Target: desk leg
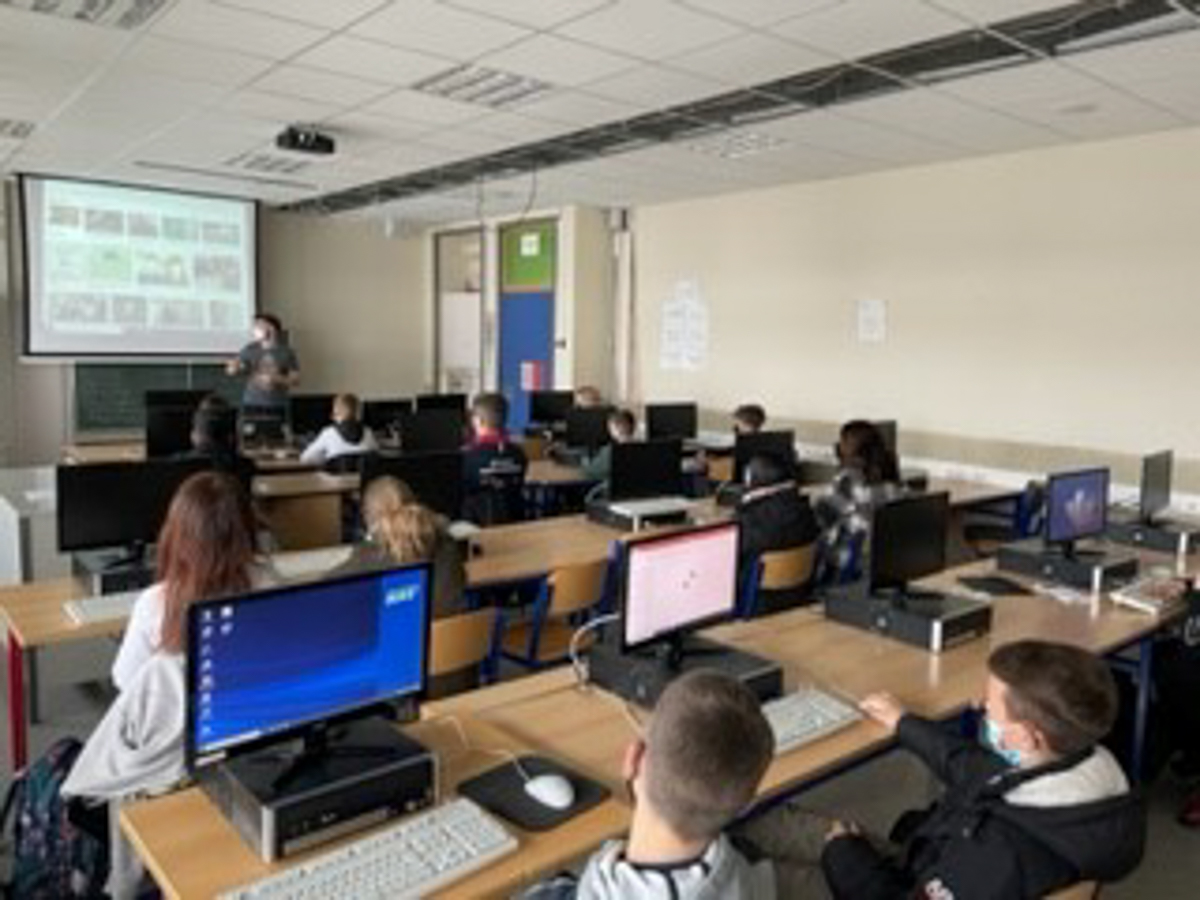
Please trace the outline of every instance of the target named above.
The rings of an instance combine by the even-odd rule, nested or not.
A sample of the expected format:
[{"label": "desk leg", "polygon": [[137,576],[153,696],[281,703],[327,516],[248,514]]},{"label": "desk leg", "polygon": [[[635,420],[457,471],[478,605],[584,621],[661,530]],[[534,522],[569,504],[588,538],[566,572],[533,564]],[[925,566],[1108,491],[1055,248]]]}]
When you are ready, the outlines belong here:
[{"label": "desk leg", "polygon": [[1152,686],[1154,635],[1143,638],[1139,643],[1138,650],[1135,719],[1131,759],[1132,775],[1134,780],[1139,783],[1143,780],[1148,719]]},{"label": "desk leg", "polygon": [[22,769],[27,762],[27,725],[25,713],[25,694],[24,649],[15,633],[10,629],[8,633],[8,670],[10,757],[14,773]]},{"label": "desk leg", "polygon": [[28,689],[27,688],[28,721],[30,725],[37,725],[41,722],[40,708],[39,657],[37,649],[31,648],[24,651],[26,662]]}]

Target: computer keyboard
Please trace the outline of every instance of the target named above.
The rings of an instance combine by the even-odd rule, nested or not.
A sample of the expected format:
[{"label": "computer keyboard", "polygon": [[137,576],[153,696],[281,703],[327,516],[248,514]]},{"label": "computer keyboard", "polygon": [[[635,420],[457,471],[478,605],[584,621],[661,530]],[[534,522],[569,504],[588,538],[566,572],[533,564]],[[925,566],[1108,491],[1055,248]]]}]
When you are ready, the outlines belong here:
[{"label": "computer keyboard", "polygon": [[307,859],[290,868],[219,895],[218,900],[283,900],[293,898],[342,900],[346,898],[416,898],[425,896],[486,866],[518,849],[517,841],[490,815],[469,799],[457,798],[327,853]]},{"label": "computer keyboard", "polygon": [[1148,576],[1136,580],[1113,591],[1110,596],[1114,602],[1155,616],[1180,604],[1187,590],[1187,582],[1179,578]]},{"label": "computer keyboard", "polygon": [[141,589],[128,592],[114,593],[63,602],[63,609],[74,624],[81,625],[99,622],[127,619],[131,614],[136,600],[141,593]]},{"label": "computer keyboard", "polygon": [[320,575],[345,563],[350,559],[352,551],[347,545],[303,551],[287,552],[273,556],[271,562],[278,575],[287,580],[302,579]]},{"label": "computer keyboard", "polygon": [[859,721],[863,714],[855,707],[816,688],[807,687],[763,704],[762,708],[775,737],[775,752],[777,756],[815,741]]}]

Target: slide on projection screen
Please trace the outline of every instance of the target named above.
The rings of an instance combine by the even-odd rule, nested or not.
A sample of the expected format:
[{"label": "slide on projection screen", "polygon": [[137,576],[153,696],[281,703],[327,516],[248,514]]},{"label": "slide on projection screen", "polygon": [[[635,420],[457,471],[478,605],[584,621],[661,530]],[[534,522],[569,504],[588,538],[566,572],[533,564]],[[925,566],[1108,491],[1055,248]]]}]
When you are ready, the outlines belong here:
[{"label": "slide on projection screen", "polygon": [[23,219],[26,260],[26,354],[81,357],[234,354],[246,341],[256,306],[256,204],[252,201],[93,182],[26,176],[22,178]]}]

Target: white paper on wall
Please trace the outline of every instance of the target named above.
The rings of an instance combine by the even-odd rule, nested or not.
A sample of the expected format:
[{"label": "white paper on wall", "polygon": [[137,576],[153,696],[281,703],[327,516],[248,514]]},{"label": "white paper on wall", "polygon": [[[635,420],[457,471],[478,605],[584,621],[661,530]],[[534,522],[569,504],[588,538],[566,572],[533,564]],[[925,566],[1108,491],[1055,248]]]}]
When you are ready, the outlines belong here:
[{"label": "white paper on wall", "polygon": [[886,340],[887,322],[887,310],[885,300],[871,299],[859,299],[857,310],[857,336],[860,343],[882,343]]},{"label": "white paper on wall", "polygon": [[680,279],[662,305],[662,321],[660,347],[660,368],[667,369],[698,370],[706,365],[709,339],[708,311],[703,299],[698,282],[694,279]]}]

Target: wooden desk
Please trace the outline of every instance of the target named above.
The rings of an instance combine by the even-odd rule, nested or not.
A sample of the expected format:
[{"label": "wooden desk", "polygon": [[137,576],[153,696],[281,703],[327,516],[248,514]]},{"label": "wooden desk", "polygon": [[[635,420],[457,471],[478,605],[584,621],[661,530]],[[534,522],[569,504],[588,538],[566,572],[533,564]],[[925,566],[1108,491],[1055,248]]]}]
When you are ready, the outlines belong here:
[{"label": "wooden desk", "polygon": [[[303,855],[276,866],[266,865],[247,845],[197,787],[176,794],[131,805],[121,815],[121,827],[168,898],[205,898],[304,860]],[[630,812],[623,802],[624,792],[620,790],[602,805],[547,833],[530,833],[508,826],[520,843],[519,851],[436,894],[446,898],[471,898],[509,895],[537,880],[543,873],[561,870],[605,840],[627,831]],[[441,761],[439,795],[452,794],[457,784],[503,762],[495,755],[464,749],[456,730],[450,723],[431,720],[404,729],[438,753]],[[462,724],[473,747],[522,753],[527,747],[483,723],[463,717]]]},{"label": "wooden desk", "polygon": [[[145,460],[145,443],[140,441],[125,441],[121,442],[65,445],[62,450],[62,461],[67,464],[78,465],[111,462],[136,462]],[[263,473],[309,471],[319,469],[317,464],[300,462],[298,451],[288,449],[284,451],[252,451],[245,454]]]},{"label": "wooden desk", "polygon": [[303,550],[334,545],[341,542],[342,501],[345,495],[359,490],[358,475],[333,475],[318,471],[300,473],[260,475],[254,479],[253,492],[263,517],[282,550]]},{"label": "wooden desk", "polygon": [[559,566],[594,562],[606,558],[613,541],[621,536],[621,532],[591,521],[581,514],[536,520],[517,524],[482,529],[474,540],[481,550],[481,555],[472,557],[467,563],[468,585],[474,587],[522,581],[538,577]]}]

